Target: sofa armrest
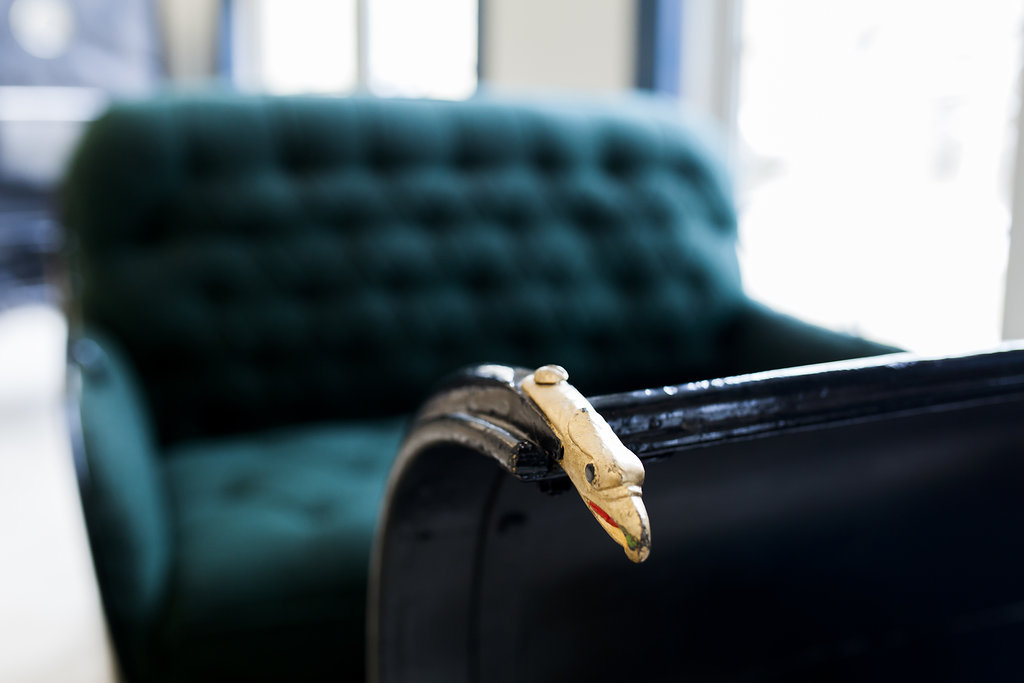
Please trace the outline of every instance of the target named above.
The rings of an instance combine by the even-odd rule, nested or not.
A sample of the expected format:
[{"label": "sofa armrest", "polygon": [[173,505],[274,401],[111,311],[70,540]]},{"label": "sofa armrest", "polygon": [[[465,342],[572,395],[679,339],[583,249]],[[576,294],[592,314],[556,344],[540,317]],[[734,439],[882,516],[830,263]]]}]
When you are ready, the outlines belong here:
[{"label": "sofa armrest", "polygon": [[739,374],[881,355],[898,352],[902,349],[816,326],[773,310],[757,302],[748,301],[721,341],[727,357],[741,367],[730,367],[724,374]]},{"label": "sofa armrest", "polygon": [[169,514],[155,440],[145,402],[128,361],[113,341],[99,333],[90,331],[71,341],[70,352],[73,372],[77,369],[80,376],[79,410],[85,470],[81,473],[82,497],[97,574],[114,635],[135,638],[147,629],[162,601],[170,565],[171,541]]}]

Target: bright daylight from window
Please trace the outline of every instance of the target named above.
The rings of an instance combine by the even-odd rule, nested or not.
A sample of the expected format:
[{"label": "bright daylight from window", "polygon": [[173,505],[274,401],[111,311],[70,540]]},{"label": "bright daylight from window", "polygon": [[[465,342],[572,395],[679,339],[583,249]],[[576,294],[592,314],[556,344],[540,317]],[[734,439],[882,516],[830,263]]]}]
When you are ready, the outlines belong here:
[{"label": "bright daylight from window", "polygon": [[368,17],[368,87],[372,93],[383,96],[429,97],[461,100],[472,95],[477,85],[477,0],[437,0],[430,2],[419,0],[371,0],[367,3]]},{"label": "bright daylight from window", "polygon": [[[236,4],[234,29],[239,47],[235,60],[242,87],[280,94],[301,93],[337,94],[363,90],[382,96],[458,99],[469,97],[476,89],[477,31],[477,0],[365,0],[360,3],[355,0],[254,0]],[[360,24],[363,28],[362,48],[358,37]]]},{"label": "bright daylight from window", "polygon": [[254,43],[250,49],[252,54],[258,55],[253,77],[257,85],[275,94],[310,92],[330,93],[351,91],[357,86],[356,0],[293,0],[287,3],[276,0],[258,0],[238,7],[240,16],[236,15],[236,23],[242,23],[243,33],[238,40],[243,44]]},{"label": "bright daylight from window", "polygon": [[813,321],[924,352],[953,351],[994,344],[999,340],[1010,219],[1009,203],[1018,98],[1024,4],[1018,0],[940,2],[921,0],[822,3],[817,0],[744,0],[739,104],[741,235],[745,283],[752,296]]}]

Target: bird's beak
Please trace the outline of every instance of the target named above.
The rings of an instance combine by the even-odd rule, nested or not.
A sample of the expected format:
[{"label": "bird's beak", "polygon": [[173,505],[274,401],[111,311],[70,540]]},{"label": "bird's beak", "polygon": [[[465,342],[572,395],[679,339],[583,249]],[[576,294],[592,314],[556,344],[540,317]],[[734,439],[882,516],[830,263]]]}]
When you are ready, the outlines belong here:
[{"label": "bird's beak", "polygon": [[594,517],[613,540],[622,546],[627,557],[634,562],[639,563],[647,559],[650,552],[650,544],[651,540],[650,525],[646,509],[641,496],[637,493],[601,502],[589,499],[584,499]]}]

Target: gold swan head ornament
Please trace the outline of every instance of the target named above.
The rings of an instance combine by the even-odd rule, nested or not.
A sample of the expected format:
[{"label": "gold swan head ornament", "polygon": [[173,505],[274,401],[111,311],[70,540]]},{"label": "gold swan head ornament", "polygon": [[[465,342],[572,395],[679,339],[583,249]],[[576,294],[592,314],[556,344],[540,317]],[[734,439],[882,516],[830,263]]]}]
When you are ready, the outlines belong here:
[{"label": "gold swan head ornament", "polygon": [[634,562],[642,562],[649,556],[651,539],[650,524],[642,497],[642,487],[645,475],[643,464],[635,454],[623,445],[607,423],[568,381],[568,374],[561,366],[549,365],[540,368],[522,381],[522,389],[538,407],[562,444],[563,452],[559,463],[594,517],[605,531],[623,548],[626,555]]}]

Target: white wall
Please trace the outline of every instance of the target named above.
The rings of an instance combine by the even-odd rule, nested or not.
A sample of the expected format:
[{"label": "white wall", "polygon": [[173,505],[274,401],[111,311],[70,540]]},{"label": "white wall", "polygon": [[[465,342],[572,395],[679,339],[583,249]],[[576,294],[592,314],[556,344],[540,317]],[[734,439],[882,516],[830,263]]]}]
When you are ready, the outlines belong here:
[{"label": "white wall", "polygon": [[157,5],[159,13],[160,27],[166,50],[166,67],[170,78],[178,84],[203,83],[210,80],[216,73],[217,46],[221,5],[220,0],[160,0]]},{"label": "white wall", "polygon": [[635,63],[636,3],[625,0],[482,0],[482,86],[500,89],[531,90],[549,90],[618,91],[632,88],[634,84]]},{"label": "white wall", "polygon": [[714,118],[730,133],[735,130],[738,93],[738,82],[741,42],[742,0],[685,0],[683,7],[680,59],[680,96],[692,107]]},{"label": "white wall", "polygon": [[1021,134],[1021,127],[1024,122],[1024,79],[1020,79],[1021,107],[1017,122],[1017,141],[1014,178],[1011,203],[1012,217],[1009,250],[1005,286],[1002,336],[1003,340],[1024,339],[1024,143],[1024,138]]}]

